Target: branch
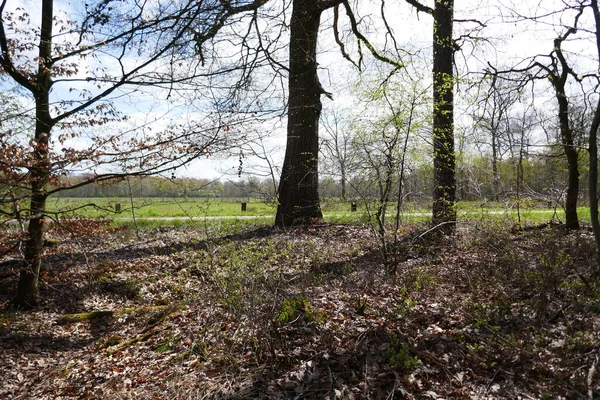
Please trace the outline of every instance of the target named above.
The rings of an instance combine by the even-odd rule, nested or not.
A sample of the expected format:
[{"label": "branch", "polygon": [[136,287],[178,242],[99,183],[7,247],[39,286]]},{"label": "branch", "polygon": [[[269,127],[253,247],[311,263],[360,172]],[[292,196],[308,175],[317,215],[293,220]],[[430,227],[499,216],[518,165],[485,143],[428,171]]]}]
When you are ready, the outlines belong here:
[{"label": "branch", "polygon": [[433,15],[433,10],[432,8],[425,5],[416,0],[406,0],[406,2],[416,8],[418,12],[423,12],[428,14]]},{"label": "branch", "polygon": [[345,0],[318,0],[316,5],[317,9],[323,11],[330,8],[335,7],[336,7],[344,1]]},{"label": "branch", "polygon": [[10,51],[4,26],[4,20],[3,15],[7,0],[3,0],[0,6],[0,47],[1,53],[0,60],[0,64],[6,73],[19,84],[33,93],[35,89],[34,84],[25,76],[16,69],[10,57]]},{"label": "branch", "polygon": [[340,51],[343,57],[353,64],[356,68],[360,70],[360,66],[354,61],[346,51],[343,43],[340,39],[338,27],[339,19],[339,5],[336,5],[334,8],[333,30],[335,41],[338,45],[340,47]]},{"label": "branch", "polygon": [[343,3],[345,7],[348,16],[350,20],[352,31],[357,38],[359,39],[359,43],[363,43],[369,50],[374,57],[378,60],[384,62],[393,66],[397,69],[401,69],[405,67],[403,63],[395,61],[379,53],[362,33],[358,29],[358,25],[356,19],[348,2],[348,0],[344,0]]},{"label": "branch", "polygon": [[[472,19],[454,19],[454,22],[465,23],[471,22],[474,23],[478,24],[481,28],[484,28],[488,26],[484,23],[478,20]],[[407,0],[405,1],[410,1],[408,0]]]}]

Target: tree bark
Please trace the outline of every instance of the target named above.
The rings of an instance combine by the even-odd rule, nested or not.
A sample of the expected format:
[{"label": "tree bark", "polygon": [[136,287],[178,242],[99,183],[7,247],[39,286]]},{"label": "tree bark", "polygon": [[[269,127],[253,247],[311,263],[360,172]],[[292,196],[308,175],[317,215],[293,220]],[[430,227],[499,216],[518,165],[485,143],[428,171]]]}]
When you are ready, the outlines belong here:
[{"label": "tree bark", "polygon": [[294,0],[291,19],[290,38],[289,95],[287,138],[286,150],[278,192],[279,200],[275,223],[278,228],[306,222],[312,219],[322,219],[318,189],[318,125],[322,106],[320,97],[323,92],[317,73],[316,49],[322,9],[317,0]]},{"label": "tree bark", "polygon": [[493,183],[493,199],[498,202],[499,201],[500,187],[500,177],[498,169],[498,140],[497,136],[498,134],[496,129],[492,129],[492,161]]},{"label": "tree bark", "polygon": [[559,106],[558,115],[562,145],[567,159],[568,171],[568,180],[565,204],[565,221],[567,229],[579,229],[579,224],[577,212],[577,207],[579,187],[578,152],[575,146],[573,132],[569,118],[569,104],[565,89],[566,82],[569,74],[570,68],[562,52],[561,44],[566,38],[566,36],[555,40],[554,47],[558,60],[561,65],[561,71],[560,75],[550,75],[550,79],[555,90],[555,95]]},{"label": "tree bark", "polygon": [[433,142],[434,176],[433,211],[432,223],[434,226],[441,225],[440,229],[447,234],[453,234],[455,229],[456,213],[455,205],[456,197],[455,159],[454,142],[453,107],[454,82],[453,69],[454,45],[452,37],[453,27],[453,10],[454,0],[436,0],[433,13],[434,21],[433,46],[434,51],[433,60],[434,107],[433,112]]},{"label": "tree bark", "polygon": [[51,68],[49,64],[51,59],[52,30],[53,20],[53,0],[44,0],[42,4],[42,20],[39,47],[38,69],[32,89],[35,98],[36,120],[32,154],[34,162],[29,169],[31,182],[30,217],[28,229],[28,237],[24,251],[26,266],[21,270],[18,284],[16,297],[12,301],[13,306],[20,309],[30,309],[39,305],[39,290],[38,286],[42,252],[43,251],[44,223],[47,196],[46,187],[49,181],[51,170],[49,151],[49,144],[50,134],[53,124],[49,108],[49,95],[51,87]]},{"label": "tree bark", "polygon": [[[594,235],[597,248],[597,263],[596,274],[600,276],[600,224],[598,206],[598,193],[597,189],[598,181],[598,154],[597,137],[600,126],[600,97],[597,102],[589,135],[589,190],[590,212],[590,217]],[[595,36],[597,49],[598,61],[600,66],[600,11],[597,0],[592,0],[591,3],[594,15],[595,27]]]}]

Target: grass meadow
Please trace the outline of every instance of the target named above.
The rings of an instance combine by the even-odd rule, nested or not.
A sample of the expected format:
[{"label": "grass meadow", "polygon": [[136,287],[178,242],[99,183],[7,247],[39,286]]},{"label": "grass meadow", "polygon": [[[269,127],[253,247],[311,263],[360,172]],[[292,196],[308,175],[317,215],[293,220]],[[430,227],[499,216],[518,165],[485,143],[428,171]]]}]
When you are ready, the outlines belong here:
[{"label": "grass meadow", "polygon": [[[221,219],[248,220],[252,223],[272,224],[277,205],[255,198],[74,198],[51,198],[48,203],[49,212],[66,217],[85,218],[105,218],[112,219],[114,225],[130,225],[134,219],[139,227],[154,227],[164,225],[170,226],[204,224],[209,220]],[[564,210],[560,207],[549,208],[530,202],[524,201],[519,204],[515,202],[458,202],[457,209],[459,221],[470,222],[500,221],[509,223],[525,225],[556,221],[561,222],[564,218]],[[357,200],[358,212],[350,212],[350,202],[339,199],[322,199],[322,206],[325,219],[330,222],[357,224],[369,224],[376,212],[376,204]],[[430,205],[426,202],[406,202],[402,207],[400,217],[401,223],[408,224],[424,222],[430,218]],[[582,206],[579,210],[579,216],[584,224],[589,223],[589,209]],[[388,221],[393,222],[396,210],[396,203],[391,203],[387,208]],[[246,209],[242,212],[242,203],[246,203]]]}]

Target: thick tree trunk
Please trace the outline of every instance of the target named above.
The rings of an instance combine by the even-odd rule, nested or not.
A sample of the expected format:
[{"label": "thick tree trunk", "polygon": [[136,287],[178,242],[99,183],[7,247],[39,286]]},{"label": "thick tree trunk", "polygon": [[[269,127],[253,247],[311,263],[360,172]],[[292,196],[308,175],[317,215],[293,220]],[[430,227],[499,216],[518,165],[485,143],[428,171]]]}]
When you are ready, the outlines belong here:
[{"label": "thick tree trunk", "polygon": [[434,38],[433,74],[434,90],[433,134],[434,177],[433,214],[432,222],[434,226],[439,225],[443,233],[452,234],[455,228],[456,214],[455,204],[456,198],[456,191],[454,137],[453,112],[453,91],[454,86],[453,67],[454,45],[452,38],[453,24],[453,0],[436,0],[433,14],[434,20]]},{"label": "thick tree trunk", "polygon": [[51,57],[52,30],[53,18],[53,0],[44,0],[42,6],[42,21],[40,34],[39,55],[39,66],[33,89],[36,107],[36,122],[32,155],[35,162],[29,169],[31,182],[30,219],[28,229],[28,238],[26,242],[24,253],[26,265],[21,271],[18,284],[16,297],[11,301],[14,307],[22,309],[30,309],[36,307],[39,303],[39,292],[38,285],[44,236],[44,221],[47,195],[46,189],[51,171],[48,144],[53,123],[49,109],[49,95],[51,87],[51,76],[49,64]]},{"label": "thick tree trunk", "polygon": [[318,124],[322,106],[320,98],[323,91],[318,79],[317,71],[316,50],[321,11],[316,0],[295,0],[293,6],[290,35],[289,98],[289,103],[286,152],[278,191],[279,199],[275,223],[276,226],[283,227],[305,222],[311,219],[322,219],[318,190]]},{"label": "thick tree trunk", "polygon": [[12,302],[15,307],[21,309],[30,309],[39,306],[39,298],[38,279],[41,267],[41,257],[43,248],[44,222],[43,214],[45,210],[46,197],[42,185],[40,188],[38,184],[34,184],[36,193],[32,194],[31,207],[31,212],[34,213],[29,222],[28,232],[29,236],[26,244],[24,254],[27,265],[21,270],[17,290],[17,294]]}]

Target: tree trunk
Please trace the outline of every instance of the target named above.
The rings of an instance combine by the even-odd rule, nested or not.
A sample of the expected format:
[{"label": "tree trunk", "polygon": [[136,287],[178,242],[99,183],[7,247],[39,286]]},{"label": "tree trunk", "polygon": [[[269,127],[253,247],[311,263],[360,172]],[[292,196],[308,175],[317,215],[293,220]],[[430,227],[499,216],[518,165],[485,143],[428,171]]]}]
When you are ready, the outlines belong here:
[{"label": "tree trunk", "polygon": [[346,170],[344,165],[342,165],[340,169],[341,175],[341,196],[342,200],[346,201]]},{"label": "tree trunk", "polygon": [[[600,126],[600,98],[596,106],[596,107],[592,124],[589,135],[589,191],[590,213],[590,217],[593,231],[597,248],[597,260],[600,267],[600,224],[598,206],[598,192],[597,188],[598,182],[598,151],[597,140],[598,130]],[[596,272],[600,275],[600,269],[598,267]]]},{"label": "tree trunk", "polygon": [[442,224],[441,229],[445,234],[452,234],[455,228],[456,214],[455,204],[456,198],[455,158],[454,143],[453,108],[453,88],[454,84],[453,69],[454,44],[452,39],[453,23],[453,10],[454,0],[436,0],[433,14],[434,20],[433,49],[434,47],[433,64],[434,102],[433,119],[433,146],[434,170],[433,216],[432,221],[434,226]]},{"label": "tree trunk", "polygon": [[565,35],[554,40],[554,50],[561,68],[560,75],[558,72],[550,71],[549,78],[555,91],[555,95],[559,106],[558,113],[559,122],[562,145],[566,155],[568,167],[568,182],[567,193],[565,203],[565,209],[566,227],[569,229],[579,229],[579,225],[577,211],[577,206],[579,187],[578,152],[575,146],[572,128],[569,119],[569,104],[565,89],[570,69],[569,65],[564,55],[561,47],[562,43],[572,31],[570,31]]},{"label": "tree trunk", "polygon": [[492,134],[492,160],[493,182],[493,199],[498,202],[499,201],[500,187],[500,177],[498,169],[498,146],[497,133],[495,129],[493,129]]},{"label": "tree trunk", "polygon": [[569,229],[579,229],[577,206],[579,190],[578,150],[575,147],[573,135],[569,119],[569,107],[567,98],[564,91],[564,83],[561,78],[556,84],[556,95],[559,106],[559,119],[562,142],[564,150],[566,155],[568,168],[568,183],[565,204],[565,213],[566,227]]},{"label": "tree trunk", "polygon": [[24,253],[26,266],[20,273],[16,297],[11,301],[14,307],[22,309],[30,309],[36,307],[39,303],[39,292],[38,285],[44,236],[44,221],[47,195],[46,190],[51,170],[48,145],[53,122],[49,110],[49,95],[51,87],[51,76],[49,63],[51,59],[52,27],[53,21],[53,0],[44,0],[42,6],[42,19],[39,48],[39,65],[33,89],[36,108],[36,121],[32,156],[35,161],[29,169],[31,182],[30,219],[28,229],[28,238],[26,242]]},{"label": "tree trunk", "polygon": [[[600,224],[598,206],[598,193],[597,189],[598,181],[598,156],[597,137],[600,126],[600,99],[598,99],[589,135],[589,190],[590,212],[590,217],[594,235],[597,248],[597,263],[596,274],[600,276]],[[597,0],[592,0],[591,3],[594,15],[595,27],[595,35],[598,59],[600,65],[600,11]]]},{"label": "tree trunk", "polygon": [[290,38],[289,93],[289,102],[286,150],[278,192],[279,200],[275,222],[276,226],[283,227],[305,222],[311,219],[322,219],[318,190],[318,124],[322,106],[320,99],[323,90],[319,82],[317,73],[316,48],[321,14],[323,10],[319,8],[317,0],[294,0],[291,19]]}]

